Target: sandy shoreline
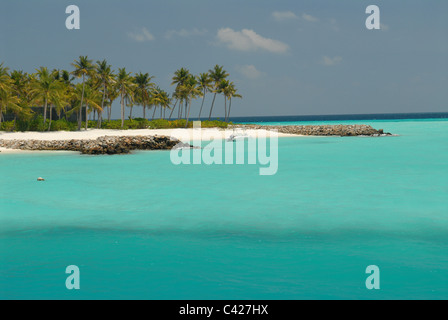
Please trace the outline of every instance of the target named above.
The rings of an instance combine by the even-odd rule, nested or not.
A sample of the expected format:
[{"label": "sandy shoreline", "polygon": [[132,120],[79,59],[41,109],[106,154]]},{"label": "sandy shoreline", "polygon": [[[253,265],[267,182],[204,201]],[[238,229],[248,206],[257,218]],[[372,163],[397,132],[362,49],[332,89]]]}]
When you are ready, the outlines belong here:
[{"label": "sandy shoreline", "polygon": [[[24,132],[0,133],[0,140],[36,140],[49,141],[86,140],[94,140],[100,137],[109,136],[166,136],[176,138],[183,142],[200,141],[198,140],[206,141],[227,139],[232,135],[244,134],[252,138],[263,138],[271,136],[273,133],[267,130],[259,129],[249,129],[245,130],[239,129],[234,129],[203,128],[201,129],[151,129],[129,130],[116,130],[90,129],[86,131],[74,132],[63,131],[53,132]],[[23,153],[33,153],[42,151],[28,151],[13,149],[8,149],[0,147],[0,154]],[[278,133],[278,137],[297,137],[297,135]],[[54,151],[43,151],[45,152],[56,152]]]},{"label": "sandy shoreline", "polygon": [[27,150],[11,149],[0,147],[0,155],[5,154],[28,154],[45,153],[52,154],[56,153],[60,154],[67,153],[76,153],[78,152],[70,151],[57,151],[41,150],[37,151],[31,150]]}]

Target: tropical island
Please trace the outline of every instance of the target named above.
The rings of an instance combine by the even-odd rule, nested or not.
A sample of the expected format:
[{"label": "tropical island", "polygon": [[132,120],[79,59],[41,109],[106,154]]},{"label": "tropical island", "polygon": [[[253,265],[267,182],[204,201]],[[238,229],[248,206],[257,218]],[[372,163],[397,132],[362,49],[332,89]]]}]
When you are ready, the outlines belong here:
[{"label": "tropical island", "polygon": [[[41,67],[31,74],[18,70],[11,71],[1,63],[0,68],[0,131],[5,132],[0,140],[0,148],[28,150],[57,150],[78,151],[89,154],[108,154],[127,153],[132,150],[170,149],[181,141],[187,141],[193,126],[193,120],[201,120],[201,130],[208,130],[202,139],[213,139],[218,135],[225,140],[229,135],[219,131],[225,129],[241,129],[249,132],[249,136],[267,136],[269,131],[275,130],[282,136],[312,135],[317,136],[382,136],[384,132],[365,125],[287,126],[268,126],[233,124],[230,120],[233,98],[242,98],[223,66],[216,65],[207,72],[194,75],[186,68],[181,68],[175,71],[171,83],[175,91],[170,94],[158,86],[150,74],[140,72],[133,75],[124,68],[119,68],[116,73],[105,59],[95,63],[86,56],[81,56],[72,63],[73,71],[55,69],[51,71],[45,67]],[[211,119],[218,95],[224,96],[223,111],[223,120]],[[112,120],[112,105],[118,99],[120,103],[120,120]],[[200,107],[192,120],[191,103],[197,99],[201,99]],[[133,118],[134,107],[142,107],[143,118]],[[208,111],[204,104],[207,93],[214,96]],[[188,131],[175,135],[172,130],[181,128]],[[208,113],[208,119],[200,118],[204,113]],[[126,107],[129,112],[126,118]]]},{"label": "tropical island", "polygon": [[[202,103],[198,116],[200,120],[204,107],[206,93],[213,93],[213,101],[210,107],[208,119],[202,125],[206,127],[225,127],[231,114],[232,98],[243,98],[238,94],[234,83],[227,79],[229,75],[222,66],[217,65],[212,69],[196,76],[184,67],[176,70],[171,82],[176,88],[171,95],[153,82],[154,77],[147,73],[140,72],[133,75],[124,68],[119,68],[116,73],[105,59],[95,63],[86,56],[81,56],[72,63],[73,71],[55,69],[51,71],[46,67],[41,67],[31,74],[18,70],[10,71],[0,63],[0,131],[79,131],[83,128],[127,129],[160,128],[188,128],[192,101],[202,97]],[[211,121],[212,114],[218,94],[224,96],[224,121]],[[113,102],[119,98],[121,109],[121,121],[111,120]],[[143,118],[133,119],[133,109],[136,105],[143,109]],[[5,121],[4,115],[9,115],[10,121]],[[126,119],[126,107],[129,108],[129,115]],[[151,111],[151,117],[147,119],[147,111]],[[76,77],[80,80],[75,84]]]}]

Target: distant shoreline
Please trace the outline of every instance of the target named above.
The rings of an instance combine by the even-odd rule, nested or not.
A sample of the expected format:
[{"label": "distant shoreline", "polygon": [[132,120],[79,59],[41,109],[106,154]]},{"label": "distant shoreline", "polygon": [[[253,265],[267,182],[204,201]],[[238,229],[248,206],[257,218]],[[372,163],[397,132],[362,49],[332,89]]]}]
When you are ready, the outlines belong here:
[{"label": "distant shoreline", "polygon": [[[77,151],[90,154],[107,154],[126,153],[132,150],[148,150],[169,149],[173,147],[172,140],[184,143],[190,143],[194,141],[205,141],[231,139],[236,136],[241,136],[251,138],[270,138],[274,133],[278,137],[323,136],[376,136],[391,135],[388,133],[384,133],[382,129],[377,130],[367,125],[326,125],[304,126],[272,126],[250,125],[232,125],[228,129],[212,128],[166,129],[111,130],[103,129],[92,129],[80,131],[20,132],[0,133],[0,152],[13,153],[11,150],[39,151],[43,150],[64,151]],[[108,151],[104,149],[105,139],[110,146],[118,143],[122,144],[118,148],[127,152],[115,152],[116,147],[109,147],[115,150]],[[161,143],[165,145],[161,148],[159,147]]]},{"label": "distant shoreline", "polygon": [[[29,152],[40,152],[43,150],[35,149],[35,145],[46,145],[41,142],[51,142],[55,145],[63,144],[68,146],[66,150],[59,149],[54,151],[73,151],[71,145],[67,143],[75,139],[77,143],[80,141],[89,142],[106,137],[121,138],[127,138],[144,137],[148,138],[161,137],[169,137],[184,143],[188,143],[194,141],[205,141],[229,139],[233,134],[237,134],[240,130],[236,128],[232,129],[209,128],[195,129],[190,128],[188,129],[148,129],[126,130],[92,129],[81,131],[62,131],[40,132],[22,132],[0,133],[0,152],[5,154]],[[256,130],[250,129],[243,131],[247,136],[253,138],[270,137],[270,131],[262,129]],[[278,137],[297,137],[298,135],[278,133]],[[149,150],[138,148],[134,150]],[[46,153],[49,149],[44,149]],[[31,141],[31,145],[27,144]]]}]

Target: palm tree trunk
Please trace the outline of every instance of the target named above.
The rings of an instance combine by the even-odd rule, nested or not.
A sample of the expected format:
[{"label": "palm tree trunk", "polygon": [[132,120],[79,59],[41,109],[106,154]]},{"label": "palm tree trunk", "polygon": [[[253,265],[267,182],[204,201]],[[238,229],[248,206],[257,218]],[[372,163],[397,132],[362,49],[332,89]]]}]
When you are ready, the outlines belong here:
[{"label": "palm tree trunk", "polygon": [[98,129],[101,128],[102,123],[101,119],[102,121],[102,111],[98,111],[98,116],[97,127]]},{"label": "palm tree trunk", "polygon": [[227,116],[227,99],[225,95],[224,94],[225,102],[225,117],[224,118],[226,122]]},{"label": "palm tree trunk", "polygon": [[172,116],[172,115],[174,111],[174,109],[175,109],[178,102],[178,99],[177,99],[172,110],[171,111],[169,118],[170,121]]},{"label": "palm tree trunk", "polygon": [[88,102],[86,105],[86,109],[85,113],[86,117],[85,126],[86,132],[88,129]]},{"label": "palm tree trunk", "polygon": [[229,107],[228,114],[226,122],[229,121],[231,108],[232,102],[232,98],[230,98],[229,101]]},{"label": "palm tree trunk", "polygon": [[105,83],[103,89],[103,94],[101,107],[101,111],[99,115],[98,124],[98,125],[99,130],[102,126],[102,122],[104,109],[104,105],[106,94],[106,86]]},{"label": "palm tree trunk", "polygon": [[157,108],[154,104],[153,108],[154,106],[154,112],[153,113],[152,120],[154,120],[156,111],[156,107]]},{"label": "palm tree trunk", "polygon": [[186,124],[185,128],[188,128],[189,117],[191,106],[191,100],[190,98],[189,104],[186,120]]},{"label": "palm tree trunk", "polygon": [[44,107],[44,125],[46,125],[47,113],[47,107],[48,101],[46,97]]},{"label": "palm tree trunk", "polygon": [[105,84],[103,87],[103,95],[101,105],[101,113],[99,110],[99,116],[97,126],[97,128],[101,128],[102,122],[102,113],[104,109],[104,105],[105,95],[106,91],[105,93]]},{"label": "palm tree trunk", "polygon": [[0,104],[0,125],[1,127],[3,116],[2,111],[2,107]]},{"label": "palm tree trunk", "polygon": [[130,119],[132,122],[132,117],[133,105],[131,105],[130,110]]},{"label": "palm tree trunk", "polygon": [[100,111],[99,112],[98,122],[97,125],[98,129],[101,129],[102,125],[103,115],[103,110],[102,110]]},{"label": "palm tree trunk", "polygon": [[48,131],[51,131],[52,117],[52,106],[53,106],[51,103],[50,108],[50,120],[49,124]]},{"label": "palm tree trunk", "polygon": [[107,85],[103,84],[103,94],[101,106],[102,110],[104,109],[104,104],[106,93],[106,86]]},{"label": "palm tree trunk", "polygon": [[212,113],[214,104],[216,97],[217,92],[216,94],[215,92],[214,97],[210,111],[209,118],[209,122],[211,119]]},{"label": "palm tree trunk", "polygon": [[143,117],[146,121],[146,106],[144,103],[143,108]]},{"label": "palm tree trunk", "polygon": [[110,105],[108,108],[108,120],[110,123],[111,119],[111,115],[112,101]]},{"label": "palm tree trunk", "polygon": [[199,122],[201,115],[202,111],[205,100],[205,96],[206,92],[204,88],[204,94],[200,110],[198,120]]},{"label": "palm tree trunk", "polygon": [[124,102],[123,91],[121,94],[121,120],[122,120],[121,124],[121,128],[124,128],[124,119],[125,115]]},{"label": "palm tree trunk", "polygon": [[[78,131],[82,130],[81,129],[82,123],[82,109],[84,96],[85,84],[85,75],[83,75],[83,82],[82,93],[80,107],[78,121]],[[87,122],[87,119],[86,120]]]}]

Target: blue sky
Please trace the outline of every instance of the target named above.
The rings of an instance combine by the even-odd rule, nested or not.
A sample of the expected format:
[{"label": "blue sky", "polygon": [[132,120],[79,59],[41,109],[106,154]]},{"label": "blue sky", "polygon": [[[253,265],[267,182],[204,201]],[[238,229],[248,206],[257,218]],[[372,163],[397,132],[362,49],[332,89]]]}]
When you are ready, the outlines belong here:
[{"label": "blue sky", "polygon": [[[67,1],[63,0],[20,1],[4,1],[0,13],[0,61],[11,68],[32,72],[40,66],[72,70],[70,63],[80,55],[87,55],[95,61],[105,59],[115,68],[124,67],[133,72],[149,72],[162,88],[171,92],[170,80],[175,70],[183,66],[196,74],[207,71],[216,64],[223,65],[245,99],[233,101],[232,116],[347,114],[413,112],[447,112],[448,90],[448,23],[447,19],[448,1],[436,0],[353,1],[241,0],[168,0],[154,1],[126,0]],[[65,8],[72,4],[79,6],[81,13],[81,30],[67,30],[65,26]],[[380,7],[382,30],[366,30],[366,7],[372,3]],[[216,116],[223,116],[223,97],[217,99]],[[192,107],[194,115],[201,105],[198,100]],[[114,116],[118,117],[118,104],[114,104]],[[206,99],[207,108],[212,104],[210,94]]]}]

